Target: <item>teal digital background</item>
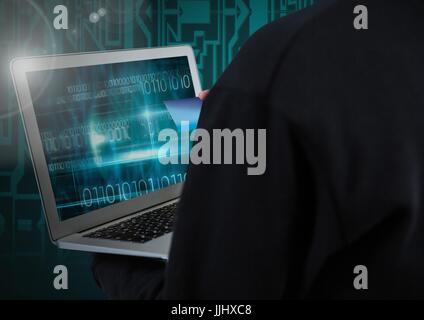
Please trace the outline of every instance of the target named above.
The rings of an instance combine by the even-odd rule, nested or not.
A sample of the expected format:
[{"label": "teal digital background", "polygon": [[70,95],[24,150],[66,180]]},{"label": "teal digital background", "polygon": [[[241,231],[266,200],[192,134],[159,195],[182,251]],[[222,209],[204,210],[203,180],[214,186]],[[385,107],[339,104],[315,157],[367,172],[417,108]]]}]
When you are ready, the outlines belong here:
[{"label": "teal digital background", "polygon": [[[13,57],[132,48],[139,48],[183,44],[190,44],[194,48],[203,87],[211,87],[236,54],[247,38],[262,26],[272,21],[313,4],[312,0],[77,0],[0,0],[0,207],[0,298],[49,299],[101,299],[106,298],[95,284],[90,272],[91,254],[59,250],[49,242],[32,166],[28,153],[16,99],[9,71],[9,62]],[[60,264],[67,265],[69,272],[69,290],[58,291],[53,288],[53,267]],[[69,13],[69,30],[57,30],[53,29],[54,7],[60,4],[67,6]],[[106,9],[105,15],[95,14],[102,8]]]}]

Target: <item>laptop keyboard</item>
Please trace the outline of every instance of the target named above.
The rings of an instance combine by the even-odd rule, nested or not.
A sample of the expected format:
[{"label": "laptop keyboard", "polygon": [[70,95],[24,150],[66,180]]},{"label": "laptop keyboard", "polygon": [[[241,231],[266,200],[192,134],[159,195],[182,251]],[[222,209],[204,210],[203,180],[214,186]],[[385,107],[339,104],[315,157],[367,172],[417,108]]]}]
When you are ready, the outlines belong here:
[{"label": "laptop keyboard", "polygon": [[174,222],[177,203],[171,204],[129,219],[112,225],[88,234],[84,235],[84,237],[92,238],[116,240],[143,243],[159,237],[167,233],[171,232]]}]

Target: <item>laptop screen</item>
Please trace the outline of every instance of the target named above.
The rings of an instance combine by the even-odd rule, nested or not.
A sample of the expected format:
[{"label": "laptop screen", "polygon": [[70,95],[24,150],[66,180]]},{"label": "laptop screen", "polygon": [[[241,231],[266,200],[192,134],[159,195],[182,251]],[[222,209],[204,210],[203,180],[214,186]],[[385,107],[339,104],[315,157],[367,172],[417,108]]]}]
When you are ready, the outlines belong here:
[{"label": "laptop screen", "polygon": [[31,72],[27,73],[29,87],[46,159],[59,217],[63,221],[111,205],[139,197],[185,180],[186,165],[162,165],[158,159],[158,133],[165,128],[177,130],[171,116],[164,105],[164,101],[192,98],[195,94],[187,57],[170,58],[71,68]]}]

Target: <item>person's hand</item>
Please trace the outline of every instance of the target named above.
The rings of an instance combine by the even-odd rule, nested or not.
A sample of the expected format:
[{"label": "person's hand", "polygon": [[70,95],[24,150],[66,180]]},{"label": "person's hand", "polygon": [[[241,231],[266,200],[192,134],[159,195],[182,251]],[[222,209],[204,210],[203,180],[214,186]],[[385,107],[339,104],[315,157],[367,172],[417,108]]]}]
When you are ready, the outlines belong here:
[{"label": "person's hand", "polygon": [[208,95],[209,94],[209,90],[205,90],[205,91],[200,92],[199,97],[202,101],[204,101]]}]

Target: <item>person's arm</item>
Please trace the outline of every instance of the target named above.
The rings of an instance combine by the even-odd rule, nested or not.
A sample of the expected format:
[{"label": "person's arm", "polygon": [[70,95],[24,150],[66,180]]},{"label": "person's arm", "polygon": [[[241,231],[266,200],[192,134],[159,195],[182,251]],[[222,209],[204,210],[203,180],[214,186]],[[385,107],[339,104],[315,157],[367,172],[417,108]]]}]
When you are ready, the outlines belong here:
[{"label": "person's arm", "polygon": [[248,176],[248,169],[252,165],[191,165],[180,203],[169,263],[166,273],[164,299],[220,299],[281,298],[292,295],[299,286],[313,224],[313,201],[299,201],[299,199],[313,199],[309,169],[300,152],[295,151],[300,147],[291,126],[283,114],[270,108],[269,97],[224,86],[218,86],[211,90],[202,110],[199,127],[207,129],[212,135],[214,129],[259,129],[267,129],[266,155],[261,153],[262,161],[267,161],[264,175]]},{"label": "person's arm", "polygon": [[163,280],[165,265],[165,261],[152,259],[114,255],[100,254],[95,254],[93,258],[92,267],[92,273],[97,284],[109,299],[142,299],[144,300],[159,299],[163,284]]}]

